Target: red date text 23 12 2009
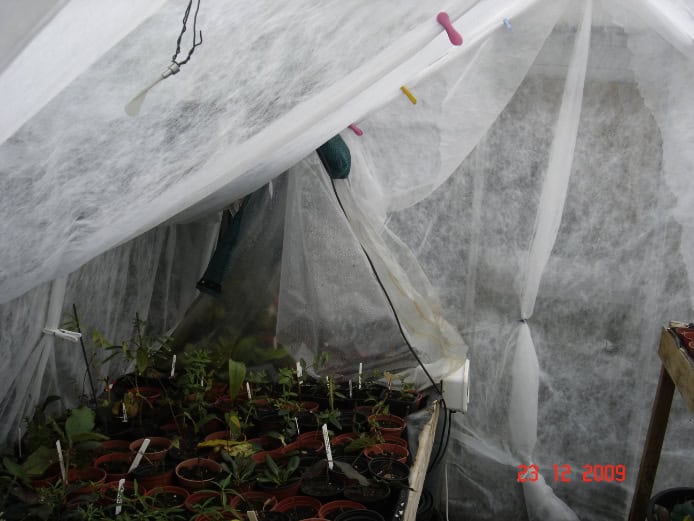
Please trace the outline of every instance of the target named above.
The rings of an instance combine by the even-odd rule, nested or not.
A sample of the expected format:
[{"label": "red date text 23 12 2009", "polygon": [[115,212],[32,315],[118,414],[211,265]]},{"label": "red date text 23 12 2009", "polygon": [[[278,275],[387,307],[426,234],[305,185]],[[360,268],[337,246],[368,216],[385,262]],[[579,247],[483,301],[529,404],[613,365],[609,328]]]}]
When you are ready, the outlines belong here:
[{"label": "red date text 23 12 2009", "polygon": [[[616,465],[608,464],[606,465],[584,465],[581,470],[580,474],[580,481],[585,482],[623,482],[626,478],[626,469],[624,465]],[[517,481],[522,483],[527,482],[536,482],[539,478],[540,472],[537,465],[518,465]],[[573,476],[573,470],[571,466],[567,464],[559,465],[555,463],[552,467],[554,480],[556,482],[571,482],[573,477],[578,480],[579,476]]]}]

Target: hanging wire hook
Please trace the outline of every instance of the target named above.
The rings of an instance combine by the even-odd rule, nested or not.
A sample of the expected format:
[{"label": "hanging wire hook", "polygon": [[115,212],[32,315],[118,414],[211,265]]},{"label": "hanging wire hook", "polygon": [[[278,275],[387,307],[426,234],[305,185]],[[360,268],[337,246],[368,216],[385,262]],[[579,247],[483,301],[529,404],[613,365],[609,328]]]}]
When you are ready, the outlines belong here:
[{"label": "hanging wire hook", "polygon": [[[182,22],[182,28],[177,40],[176,51],[172,58],[172,63],[180,67],[182,65],[186,64],[190,59],[196,47],[200,46],[203,42],[202,33],[201,29],[198,33],[196,27],[198,14],[201,0],[197,0],[196,11],[195,9],[193,24],[193,43],[185,60],[181,61],[177,61],[177,58],[181,50],[181,44],[182,38],[187,29],[187,23],[191,9],[193,0],[189,0]],[[199,35],[199,41],[196,41],[196,36]]]}]

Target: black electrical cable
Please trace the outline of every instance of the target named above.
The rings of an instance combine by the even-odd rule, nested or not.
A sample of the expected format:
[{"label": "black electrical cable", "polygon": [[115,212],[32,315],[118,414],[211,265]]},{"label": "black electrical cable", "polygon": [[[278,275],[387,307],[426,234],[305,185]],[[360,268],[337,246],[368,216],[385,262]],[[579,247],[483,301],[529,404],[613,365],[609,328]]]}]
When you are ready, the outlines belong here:
[{"label": "black electrical cable", "polygon": [[[450,437],[452,422],[453,421],[452,416],[454,411],[447,410],[448,414],[448,425],[445,437],[445,442],[439,445],[440,449],[442,445],[442,449],[439,457],[438,450],[436,459],[432,461],[427,471],[427,474],[431,472],[443,459],[450,441]],[[443,429],[442,430],[442,436],[443,434]]]},{"label": "black electrical cable", "polygon": [[[442,388],[437,385],[429,372],[424,365],[411,344],[407,338],[394,305],[387,291],[378,274],[374,264],[370,256],[364,247],[360,245],[363,252],[379,285],[380,286],[392,312],[401,335],[406,344],[419,365],[425,373],[434,389],[438,393],[441,398],[441,402],[444,410],[447,410],[443,396]],[[345,217],[350,220],[338,194],[334,179],[331,178],[332,187],[339,205]]]},{"label": "black electrical cable", "polygon": [[196,27],[198,14],[200,6],[200,0],[197,1],[196,9],[194,14],[193,27],[193,43],[185,60],[178,62],[177,58],[181,50],[181,44],[182,38],[187,28],[187,23],[193,0],[189,0],[182,22],[182,28],[177,40],[176,49],[175,53],[172,58],[172,62],[179,66],[186,64],[190,59],[196,47],[202,44],[203,41],[202,36],[202,31],[199,31],[199,41],[196,42],[197,31]]},{"label": "black electrical cable", "polygon": [[[441,398],[441,402],[444,413],[444,424],[442,430],[442,436],[435,455],[427,470],[426,474],[428,475],[442,459],[448,446],[450,438],[453,411],[449,410],[446,405],[442,390],[442,386],[438,386],[424,365],[411,344],[407,338],[394,305],[387,291],[378,274],[374,264],[370,256],[363,245],[359,244],[383,293],[389,305],[401,335],[405,343],[408,347],[411,353],[428,378],[432,386]],[[335,184],[335,180],[331,178],[332,188],[338,203],[344,216],[350,220],[341,200]],[[445,438],[445,442],[443,436],[443,431],[446,431]]]}]

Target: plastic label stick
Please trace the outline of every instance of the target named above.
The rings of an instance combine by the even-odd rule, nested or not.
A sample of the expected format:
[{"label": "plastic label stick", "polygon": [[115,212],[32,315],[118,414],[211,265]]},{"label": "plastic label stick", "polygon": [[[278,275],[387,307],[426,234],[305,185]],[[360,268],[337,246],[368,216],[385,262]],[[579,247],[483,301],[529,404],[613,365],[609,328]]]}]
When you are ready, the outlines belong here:
[{"label": "plastic label stick", "polygon": [[326,453],[328,464],[329,469],[332,470],[334,465],[333,462],[332,453],[331,449],[329,436],[328,431],[327,424],[323,424],[322,429]]},{"label": "plastic label stick", "polygon": [[129,469],[128,473],[130,473],[138,467],[150,443],[150,438],[145,438],[136,455]]}]

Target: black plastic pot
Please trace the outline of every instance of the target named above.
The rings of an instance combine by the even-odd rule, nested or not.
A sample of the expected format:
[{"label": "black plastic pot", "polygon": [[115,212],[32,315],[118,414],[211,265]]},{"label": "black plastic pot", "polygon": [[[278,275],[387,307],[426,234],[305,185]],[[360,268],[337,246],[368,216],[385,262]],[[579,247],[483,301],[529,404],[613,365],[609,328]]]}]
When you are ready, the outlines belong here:
[{"label": "black plastic pot", "polygon": [[342,513],[336,517],[334,521],[384,521],[384,517],[380,513],[376,511],[366,509],[368,510],[353,510]]},{"label": "black plastic pot", "polygon": [[681,487],[664,490],[654,495],[650,500],[647,507],[646,513],[648,521],[658,521],[654,512],[654,508],[656,504],[663,506],[670,511],[676,505],[694,499],[694,488]]},{"label": "black plastic pot", "polygon": [[386,483],[372,483],[366,486],[355,484],[351,484],[345,487],[344,494],[345,498],[365,505],[368,509],[375,510],[381,514],[388,515],[392,507],[390,499],[391,489]]},{"label": "black plastic pot", "polygon": [[340,497],[344,488],[342,484],[330,481],[324,477],[325,478],[302,479],[301,488],[301,492],[305,495],[319,499],[322,504],[336,499]]},{"label": "black plastic pot", "polygon": [[369,471],[374,478],[385,482],[392,486],[405,486],[409,477],[410,470],[408,466],[393,458],[375,458],[369,461],[368,466]]}]

